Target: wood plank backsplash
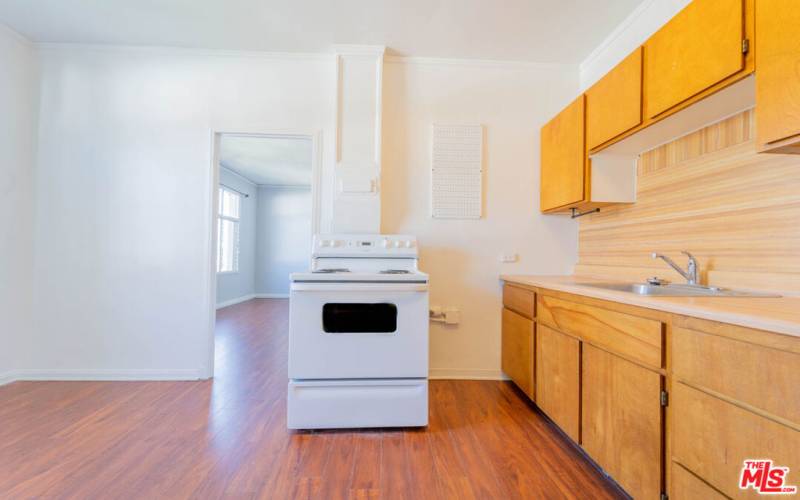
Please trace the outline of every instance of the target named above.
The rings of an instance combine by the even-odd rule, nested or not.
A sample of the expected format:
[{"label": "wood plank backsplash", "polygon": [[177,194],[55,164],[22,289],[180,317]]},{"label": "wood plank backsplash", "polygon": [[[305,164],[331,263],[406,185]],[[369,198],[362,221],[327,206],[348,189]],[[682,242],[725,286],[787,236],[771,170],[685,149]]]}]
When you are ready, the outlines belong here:
[{"label": "wood plank backsplash", "polygon": [[697,257],[703,282],[720,286],[800,292],[800,158],[793,155],[757,154],[755,146],[754,111],[749,110],[642,154],[638,163],[637,200],[636,204],[612,206],[580,219],[579,240],[579,262],[575,273],[589,276],[640,279],[656,275],[678,281],[682,279],[662,262],[653,260],[649,255],[654,251],[665,253],[681,263],[686,263],[679,250],[689,250]]}]

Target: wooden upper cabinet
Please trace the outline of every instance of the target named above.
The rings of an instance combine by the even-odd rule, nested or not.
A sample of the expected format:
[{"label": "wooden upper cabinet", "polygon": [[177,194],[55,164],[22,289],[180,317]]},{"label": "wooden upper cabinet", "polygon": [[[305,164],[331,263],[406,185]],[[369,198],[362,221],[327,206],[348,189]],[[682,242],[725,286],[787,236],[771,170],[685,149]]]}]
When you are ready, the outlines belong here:
[{"label": "wooden upper cabinet", "polygon": [[529,398],[534,399],[534,325],[531,320],[504,307],[502,314],[501,351],[501,369]]},{"label": "wooden upper cabinet", "polygon": [[639,125],[642,121],[642,48],[640,47],[586,91],[586,134],[587,148],[590,150]]},{"label": "wooden upper cabinet", "polygon": [[[645,71],[645,112],[650,119],[660,114],[744,69],[745,61],[743,50],[744,30],[744,0],[694,0],[644,43]],[[791,4],[791,0],[777,3]]]},{"label": "wooden upper cabinet", "polygon": [[582,202],[586,199],[587,168],[585,150],[585,99],[582,95],[541,128],[541,166],[540,189],[540,207],[542,211],[557,209]]},{"label": "wooden upper cabinet", "polygon": [[756,104],[757,142],[763,149],[782,153],[787,152],[800,153],[800,6],[796,0],[765,0],[758,3],[756,14],[757,49],[756,56]]}]

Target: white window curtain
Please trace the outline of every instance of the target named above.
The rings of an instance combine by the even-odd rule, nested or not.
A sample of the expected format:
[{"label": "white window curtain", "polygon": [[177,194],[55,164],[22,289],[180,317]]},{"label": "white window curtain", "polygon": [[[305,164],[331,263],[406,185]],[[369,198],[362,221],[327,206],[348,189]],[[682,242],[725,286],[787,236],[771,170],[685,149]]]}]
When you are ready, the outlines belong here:
[{"label": "white window curtain", "polygon": [[239,230],[241,207],[241,195],[224,187],[219,187],[218,225],[217,273],[224,273],[239,272]]}]

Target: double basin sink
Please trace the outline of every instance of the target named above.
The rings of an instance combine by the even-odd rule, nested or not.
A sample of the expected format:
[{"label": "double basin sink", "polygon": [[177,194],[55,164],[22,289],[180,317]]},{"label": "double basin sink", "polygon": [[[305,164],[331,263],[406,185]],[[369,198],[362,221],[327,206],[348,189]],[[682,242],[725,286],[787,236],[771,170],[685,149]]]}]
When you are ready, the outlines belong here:
[{"label": "double basin sink", "polygon": [[780,295],[704,286],[700,285],[674,284],[662,284],[658,285],[645,283],[578,283],[579,285],[589,287],[617,291],[627,292],[642,296],[703,297],[780,297]]}]

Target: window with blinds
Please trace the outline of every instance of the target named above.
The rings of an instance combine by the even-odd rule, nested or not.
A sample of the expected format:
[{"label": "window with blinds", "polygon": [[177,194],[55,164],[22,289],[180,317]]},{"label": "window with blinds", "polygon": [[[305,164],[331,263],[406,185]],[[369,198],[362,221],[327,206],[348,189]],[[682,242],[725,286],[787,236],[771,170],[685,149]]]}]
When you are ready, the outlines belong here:
[{"label": "window with blinds", "polygon": [[217,273],[226,273],[239,272],[239,231],[241,207],[241,195],[224,187],[219,187],[218,225]]}]

